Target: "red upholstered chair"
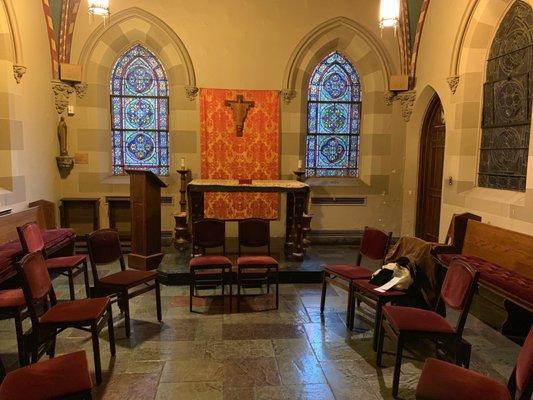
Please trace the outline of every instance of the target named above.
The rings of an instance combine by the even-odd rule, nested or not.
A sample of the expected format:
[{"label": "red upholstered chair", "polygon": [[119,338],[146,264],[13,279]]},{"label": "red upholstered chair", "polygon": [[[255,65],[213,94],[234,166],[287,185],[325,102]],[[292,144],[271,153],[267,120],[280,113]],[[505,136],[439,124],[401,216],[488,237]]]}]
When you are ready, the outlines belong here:
[{"label": "red upholstered chair", "polygon": [[115,346],[113,324],[110,299],[106,297],[91,299],[84,299],[58,302],[46,266],[44,258],[39,251],[25,256],[17,267],[23,289],[32,327],[30,331],[26,333],[27,341],[32,363],[36,362],[46,352],[50,357],[54,357],[56,336],[67,328],[76,328],[87,332],[91,332],[94,358],[96,381],[99,385],[102,379],[99,344],[99,333],[107,320],[111,355],[115,356]]},{"label": "red upholstered chair", "polygon": [[[459,362],[459,352],[462,342],[462,335],[473,296],[476,289],[479,273],[469,265],[459,260],[453,260],[448,270],[434,311],[408,307],[385,305],[383,309],[383,314],[378,339],[376,361],[377,365],[381,366],[383,344],[385,332],[396,342],[396,359],[393,380],[392,396],[397,397],[398,391],[402,356],[404,344],[411,340],[430,339],[439,342],[451,343],[456,350],[455,359]],[[447,307],[460,311],[459,318],[455,327],[450,324],[446,319],[435,311],[439,309],[441,301]]]},{"label": "red upholstered chair", "polygon": [[[242,287],[248,285],[259,285],[266,284],[268,294],[270,290],[271,279],[274,278],[276,289],[276,305],[275,309],[279,309],[279,274],[278,261],[271,256],[270,239],[270,224],[268,220],[251,218],[251,219],[240,220],[238,224],[238,242],[239,240],[237,266],[238,270],[237,287],[238,292],[237,299],[237,306],[239,307]],[[254,248],[263,247],[267,248],[267,255],[255,255],[241,256],[241,247],[250,247]]]},{"label": "red upholstered chair", "polygon": [[[193,297],[198,297],[197,290],[214,288],[221,286],[222,297],[225,298],[225,276],[231,274],[232,262],[225,255],[225,225],[224,221],[213,219],[204,219],[193,223],[192,242],[192,257],[189,263],[190,271],[190,311],[194,313],[193,306]],[[222,255],[206,255],[205,250],[212,248],[222,248]],[[230,303],[229,307],[231,312],[231,304],[232,288],[230,281],[229,290]],[[196,254],[197,249],[201,251],[201,254]]]},{"label": "red upholstered chair", "polygon": [[[160,323],[162,321],[162,317],[160,287],[157,272],[153,271],[142,271],[130,269],[126,269],[124,258],[122,252],[119,235],[117,231],[112,229],[100,229],[87,235],[87,244],[92,273],[94,284],[94,290],[91,297],[108,296],[116,299],[124,313],[125,317],[125,328],[126,336],[129,337],[131,332],[130,321],[129,299],[150,291],[155,289],[157,318]],[[119,260],[121,271],[102,277],[98,273],[98,266],[112,263]]]},{"label": "red upholstered chair", "polygon": [[86,296],[89,297],[89,284],[87,268],[87,261],[85,256],[78,255],[62,257],[47,258],[44,242],[41,231],[36,222],[31,222],[17,228],[18,234],[25,254],[36,252],[38,251],[42,253],[46,260],[46,267],[50,273],[56,273],[68,277],[70,294],[70,299],[75,300],[74,284],[73,280],[78,275],[83,273],[85,282]]},{"label": "red upholstered chair", "polygon": [[[327,265],[324,270],[322,292],[320,310],[322,314],[324,311],[327,287],[328,282],[345,289],[350,293],[353,288],[353,279],[370,279],[372,275],[372,271],[360,265],[364,257],[368,259],[376,261],[380,260],[383,263],[389,247],[392,231],[388,234],[375,228],[365,227],[365,228],[356,264],[346,265]],[[350,301],[348,302],[347,309],[347,326],[353,319],[353,308]]]},{"label": "red upholstered chair", "polygon": [[81,351],[64,355],[15,370],[7,374],[0,387],[0,400],[47,400],[51,399],[58,400],[77,399],[82,400],[91,399],[92,384],[85,351]]},{"label": "red upholstered chair", "polygon": [[24,309],[26,308],[25,298],[22,289],[10,289],[6,290],[0,290],[0,320],[10,319],[13,318],[15,322],[15,329],[16,333],[19,362],[20,366],[25,365],[25,360],[23,340],[23,332],[22,321],[25,317]]},{"label": "red upholstered chair", "polygon": [[468,400],[472,399],[495,400],[530,400],[533,393],[533,328],[531,328],[523,346],[519,353],[517,362],[508,382],[507,386],[484,375],[434,358],[428,358],[424,365],[416,391],[416,400]]}]

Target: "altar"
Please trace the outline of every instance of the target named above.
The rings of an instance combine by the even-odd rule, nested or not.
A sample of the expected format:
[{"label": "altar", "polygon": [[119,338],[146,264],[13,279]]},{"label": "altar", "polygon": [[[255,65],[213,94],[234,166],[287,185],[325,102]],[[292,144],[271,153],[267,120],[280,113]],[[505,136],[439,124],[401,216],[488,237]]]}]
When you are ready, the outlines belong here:
[{"label": "altar", "polygon": [[285,248],[287,252],[290,252],[293,259],[299,261],[303,260],[303,237],[302,230],[305,212],[309,195],[310,187],[305,183],[292,180],[249,180],[243,181],[228,179],[193,179],[187,186],[188,204],[190,220],[191,224],[204,218],[204,193],[209,192],[251,192],[286,193],[287,196],[286,201],[287,209],[285,221]]}]

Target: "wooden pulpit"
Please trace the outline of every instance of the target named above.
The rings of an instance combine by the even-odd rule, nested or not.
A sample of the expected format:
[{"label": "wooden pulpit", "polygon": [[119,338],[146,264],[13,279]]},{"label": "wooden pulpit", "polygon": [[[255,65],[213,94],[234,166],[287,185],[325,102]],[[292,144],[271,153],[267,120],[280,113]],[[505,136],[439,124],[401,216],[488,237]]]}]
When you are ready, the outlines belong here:
[{"label": "wooden pulpit", "polygon": [[163,257],[161,249],[161,188],[168,186],[158,178],[155,174],[150,171],[140,170],[125,170],[130,176],[130,199],[131,221],[131,252],[128,257],[128,267],[140,270],[147,270],[156,269],[159,265]]}]

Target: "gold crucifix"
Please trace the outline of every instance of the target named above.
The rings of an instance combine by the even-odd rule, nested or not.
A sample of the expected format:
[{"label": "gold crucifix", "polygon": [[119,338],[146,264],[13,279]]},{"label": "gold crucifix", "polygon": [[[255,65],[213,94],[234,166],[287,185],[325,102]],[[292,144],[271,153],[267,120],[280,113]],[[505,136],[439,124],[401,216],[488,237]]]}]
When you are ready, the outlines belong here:
[{"label": "gold crucifix", "polygon": [[238,138],[243,136],[244,123],[247,117],[248,109],[255,106],[255,101],[245,101],[243,95],[237,95],[235,100],[225,100],[225,106],[232,108],[234,119],[236,126],[236,134]]}]

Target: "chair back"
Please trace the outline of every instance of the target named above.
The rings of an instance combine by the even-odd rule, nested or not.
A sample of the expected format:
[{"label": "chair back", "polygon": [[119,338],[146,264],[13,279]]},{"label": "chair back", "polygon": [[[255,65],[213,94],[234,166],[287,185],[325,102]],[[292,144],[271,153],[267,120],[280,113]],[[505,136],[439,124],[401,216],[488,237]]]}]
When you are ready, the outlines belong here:
[{"label": "chair back", "polygon": [[461,311],[458,323],[455,330],[460,337],[462,334],[471,303],[476,289],[479,276],[479,272],[462,260],[454,259],[451,263],[448,269],[442,286],[440,295],[436,310],[438,310],[440,305],[440,300],[450,308]]},{"label": "chair back", "polygon": [[223,247],[223,254],[225,254],[225,222],[217,219],[211,219],[203,219],[194,223],[193,225],[192,246],[193,252],[196,247],[201,248],[204,252],[206,248]]},{"label": "chair back", "polygon": [[513,398],[519,393],[519,400],[531,399],[533,392],[533,327],[530,327],[530,329],[526,339],[519,353],[516,365],[512,375],[511,376],[508,386]]},{"label": "chair back", "polygon": [[41,313],[45,311],[49,308],[49,301],[54,306],[57,302],[56,296],[53,288],[51,279],[47,269],[45,260],[41,252],[33,252],[24,256],[16,268],[17,268],[27,307],[34,327],[38,322],[38,314],[37,309]]},{"label": "chair back", "polygon": [[118,260],[120,261],[121,270],[125,270],[125,265],[118,231],[106,228],[94,231],[86,236],[87,246],[94,282],[99,281],[97,267],[99,265],[109,264]]},{"label": "chair back", "polygon": [[22,247],[25,254],[36,252],[44,252],[45,246],[41,231],[39,227],[36,222],[29,222],[20,227],[17,227],[17,230]]},{"label": "chair back", "polygon": [[477,215],[470,213],[463,213],[461,214],[453,214],[447,234],[445,240],[445,245],[450,245],[454,244],[462,249],[462,244],[463,244],[466,231],[466,226],[469,219],[481,221],[481,217]]},{"label": "chair back", "polygon": [[238,221],[238,255],[241,256],[241,246],[248,247],[260,247],[267,246],[268,256],[271,252],[270,247],[270,224],[269,220],[253,218],[246,219]]},{"label": "chair back", "polygon": [[389,248],[392,232],[386,233],[378,229],[368,227],[365,227],[360,249],[357,265],[361,263],[362,256],[374,260],[380,260],[384,261]]}]

